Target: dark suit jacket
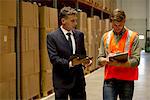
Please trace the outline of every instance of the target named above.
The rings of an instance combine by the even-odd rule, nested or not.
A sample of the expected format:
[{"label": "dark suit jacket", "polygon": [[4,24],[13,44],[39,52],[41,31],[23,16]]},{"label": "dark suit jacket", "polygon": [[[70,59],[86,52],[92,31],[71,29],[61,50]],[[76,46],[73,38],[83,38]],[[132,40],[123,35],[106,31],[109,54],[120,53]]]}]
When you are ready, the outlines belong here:
[{"label": "dark suit jacket", "polygon": [[[69,68],[69,60],[68,60],[72,54],[71,53],[70,47],[68,42],[64,34],[60,28],[54,32],[48,33],[47,38],[47,44],[48,54],[51,62],[53,66],[53,84],[54,88],[70,88],[74,86],[75,85],[79,86],[80,89],[80,86],[85,86],[85,80],[83,71],[82,67],[84,66],[80,65],[79,65],[73,68]],[[77,30],[74,30],[73,33],[75,40],[76,46],[76,50],[75,54],[81,55],[83,56],[85,55],[86,57],[86,53],[84,43],[84,34],[81,32]]]}]

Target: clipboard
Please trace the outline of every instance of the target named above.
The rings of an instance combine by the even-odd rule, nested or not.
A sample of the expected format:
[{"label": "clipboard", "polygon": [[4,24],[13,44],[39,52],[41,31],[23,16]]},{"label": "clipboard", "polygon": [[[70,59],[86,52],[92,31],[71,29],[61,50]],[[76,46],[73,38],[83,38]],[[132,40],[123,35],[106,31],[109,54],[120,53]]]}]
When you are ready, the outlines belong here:
[{"label": "clipboard", "polygon": [[128,60],[128,52],[124,52],[122,53],[118,53],[114,55],[109,57],[109,61],[112,61],[117,60],[119,62],[127,62]]}]

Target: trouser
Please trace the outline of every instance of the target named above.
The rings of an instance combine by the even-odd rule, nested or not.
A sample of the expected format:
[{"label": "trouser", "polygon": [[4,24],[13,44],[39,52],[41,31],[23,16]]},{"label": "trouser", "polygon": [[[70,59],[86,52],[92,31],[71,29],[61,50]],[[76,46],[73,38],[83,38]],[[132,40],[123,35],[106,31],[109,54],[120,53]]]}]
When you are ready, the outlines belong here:
[{"label": "trouser", "polygon": [[119,80],[115,79],[110,79],[108,80],[104,80],[103,91],[103,100],[117,100],[117,96],[119,96],[120,100],[132,100],[134,89],[134,81]]},{"label": "trouser", "polygon": [[71,100],[86,100],[86,96],[85,87],[82,87],[78,86],[80,87],[75,87],[70,89],[58,88],[54,89],[55,95],[55,100],[68,100],[68,95],[70,99]]}]

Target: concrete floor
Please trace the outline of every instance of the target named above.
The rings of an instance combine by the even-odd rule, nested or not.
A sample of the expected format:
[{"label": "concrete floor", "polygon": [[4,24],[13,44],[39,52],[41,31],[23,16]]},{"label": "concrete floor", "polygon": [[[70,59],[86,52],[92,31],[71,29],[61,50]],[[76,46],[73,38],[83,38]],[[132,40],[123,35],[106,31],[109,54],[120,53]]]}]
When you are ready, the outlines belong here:
[{"label": "concrete floor", "polygon": [[[150,53],[145,53],[143,50],[141,53],[141,59],[139,67],[139,80],[135,81],[135,89],[134,93],[133,100],[150,100]],[[102,92],[103,80],[104,68],[101,68],[85,76],[86,78],[86,84],[87,100],[102,100]],[[55,100],[54,98],[54,94],[51,95],[40,100]]]}]

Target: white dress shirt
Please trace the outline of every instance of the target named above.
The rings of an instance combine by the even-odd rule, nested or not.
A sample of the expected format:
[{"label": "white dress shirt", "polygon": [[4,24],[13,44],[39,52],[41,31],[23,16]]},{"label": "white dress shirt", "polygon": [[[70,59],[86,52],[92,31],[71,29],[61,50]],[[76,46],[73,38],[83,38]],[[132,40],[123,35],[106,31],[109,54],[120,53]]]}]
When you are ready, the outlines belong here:
[{"label": "white dress shirt", "polygon": [[75,40],[73,34],[73,32],[72,31],[68,31],[61,26],[62,27],[60,27],[64,34],[67,40],[68,40],[69,36],[68,37],[67,33],[71,33],[71,36],[70,34],[72,42],[73,54],[75,54],[76,48]]}]

